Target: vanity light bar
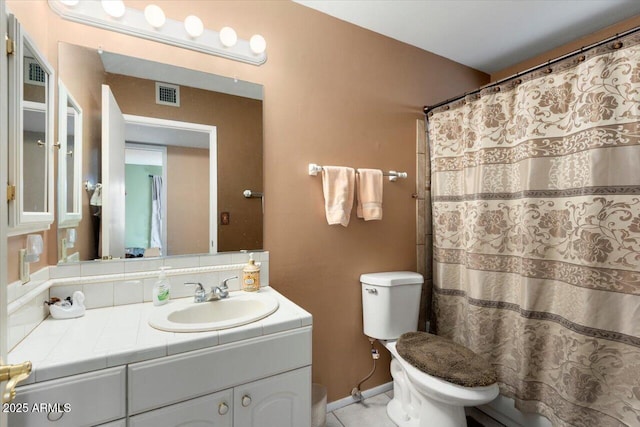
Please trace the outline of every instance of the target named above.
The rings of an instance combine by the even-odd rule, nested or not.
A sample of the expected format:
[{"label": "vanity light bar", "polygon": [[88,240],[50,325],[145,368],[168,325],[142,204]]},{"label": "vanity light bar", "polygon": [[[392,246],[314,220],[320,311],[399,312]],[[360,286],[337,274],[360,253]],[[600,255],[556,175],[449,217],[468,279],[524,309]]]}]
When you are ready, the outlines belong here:
[{"label": "vanity light bar", "polygon": [[[221,41],[219,32],[203,28],[201,35],[192,38],[187,32],[184,22],[167,18],[159,28],[155,28],[146,20],[144,11],[126,7],[123,15],[117,19],[109,15],[103,8],[100,0],[83,0],[75,4],[65,5],[63,0],[48,0],[49,7],[63,19],[150,40],[246,63],[258,66],[264,64],[267,59],[266,52],[254,53],[249,41],[239,38],[233,46],[225,47]],[[260,41],[264,42],[263,37],[259,36]]]}]

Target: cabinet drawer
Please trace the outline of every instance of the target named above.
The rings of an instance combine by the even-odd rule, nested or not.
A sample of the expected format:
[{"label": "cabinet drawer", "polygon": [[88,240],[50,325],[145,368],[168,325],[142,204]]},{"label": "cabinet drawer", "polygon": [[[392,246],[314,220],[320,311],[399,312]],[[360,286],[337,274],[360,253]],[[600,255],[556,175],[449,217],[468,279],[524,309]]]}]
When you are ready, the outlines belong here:
[{"label": "cabinet drawer", "polygon": [[190,425],[224,427],[231,427],[233,410],[232,404],[233,394],[231,389],[194,399],[134,416],[129,419],[129,427],[172,427],[180,425]]},{"label": "cabinet drawer", "polygon": [[[9,413],[9,425],[13,427],[28,427],[49,426],[72,427],[91,426],[126,417],[125,395],[126,373],[124,366],[35,384],[19,388],[14,403],[27,409],[27,413]],[[60,411],[52,407],[59,403]]]},{"label": "cabinet drawer", "polygon": [[201,396],[241,384],[311,364],[311,328],[307,327],[211,348],[129,365],[128,370],[128,384],[129,414],[131,415]]}]

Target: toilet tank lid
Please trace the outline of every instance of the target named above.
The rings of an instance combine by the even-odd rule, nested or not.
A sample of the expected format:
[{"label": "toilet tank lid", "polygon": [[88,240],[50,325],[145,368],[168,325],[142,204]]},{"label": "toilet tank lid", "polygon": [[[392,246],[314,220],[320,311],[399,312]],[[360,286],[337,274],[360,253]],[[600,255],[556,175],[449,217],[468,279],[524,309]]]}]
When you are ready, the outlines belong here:
[{"label": "toilet tank lid", "polygon": [[395,272],[383,272],[362,274],[360,277],[360,282],[364,284],[383,286],[391,286],[415,284],[421,284],[424,280],[422,275],[416,272],[404,271],[399,271]]}]

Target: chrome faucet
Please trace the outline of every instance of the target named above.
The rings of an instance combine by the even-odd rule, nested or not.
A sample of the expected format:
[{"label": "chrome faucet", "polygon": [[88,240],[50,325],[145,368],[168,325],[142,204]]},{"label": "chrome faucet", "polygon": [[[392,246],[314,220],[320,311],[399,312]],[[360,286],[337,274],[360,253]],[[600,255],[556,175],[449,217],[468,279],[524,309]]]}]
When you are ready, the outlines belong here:
[{"label": "chrome faucet", "polygon": [[207,301],[207,295],[205,290],[202,284],[198,282],[187,282],[186,281],[185,286],[190,285],[194,285],[197,287],[196,288],[194,296],[194,301],[195,303],[199,303]]},{"label": "chrome faucet", "polygon": [[228,298],[229,292],[227,282],[234,279],[238,279],[238,276],[234,276],[223,280],[221,286],[216,286],[211,288],[211,292],[207,293],[204,288],[202,284],[198,282],[188,282],[184,285],[195,285],[196,287],[194,298],[194,303],[199,303],[212,301],[216,301],[222,299]]},{"label": "chrome faucet", "polygon": [[223,280],[221,286],[219,287],[212,288],[212,293],[215,293],[219,298],[217,299],[223,299],[228,297],[229,295],[228,287],[227,282],[234,279],[238,279],[238,276],[233,276]]}]

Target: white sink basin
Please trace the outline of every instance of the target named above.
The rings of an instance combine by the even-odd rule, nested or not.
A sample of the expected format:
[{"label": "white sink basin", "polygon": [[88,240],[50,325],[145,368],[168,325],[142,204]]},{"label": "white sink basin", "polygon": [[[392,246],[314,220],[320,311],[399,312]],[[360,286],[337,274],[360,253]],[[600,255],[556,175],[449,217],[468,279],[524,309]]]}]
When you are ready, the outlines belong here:
[{"label": "white sink basin", "polygon": [[173,301],[168,305],[156,308],[149,319],[149,324],[156,329],[173,332],[195,332],[210,331],[230,328],[250,323],[261,319],[271,314],[277,310],[279,305],[278,301],[271,296],[260,293],[232,292],[228,298],[216,301],[196,303],[191,299],[179,301]]}]

